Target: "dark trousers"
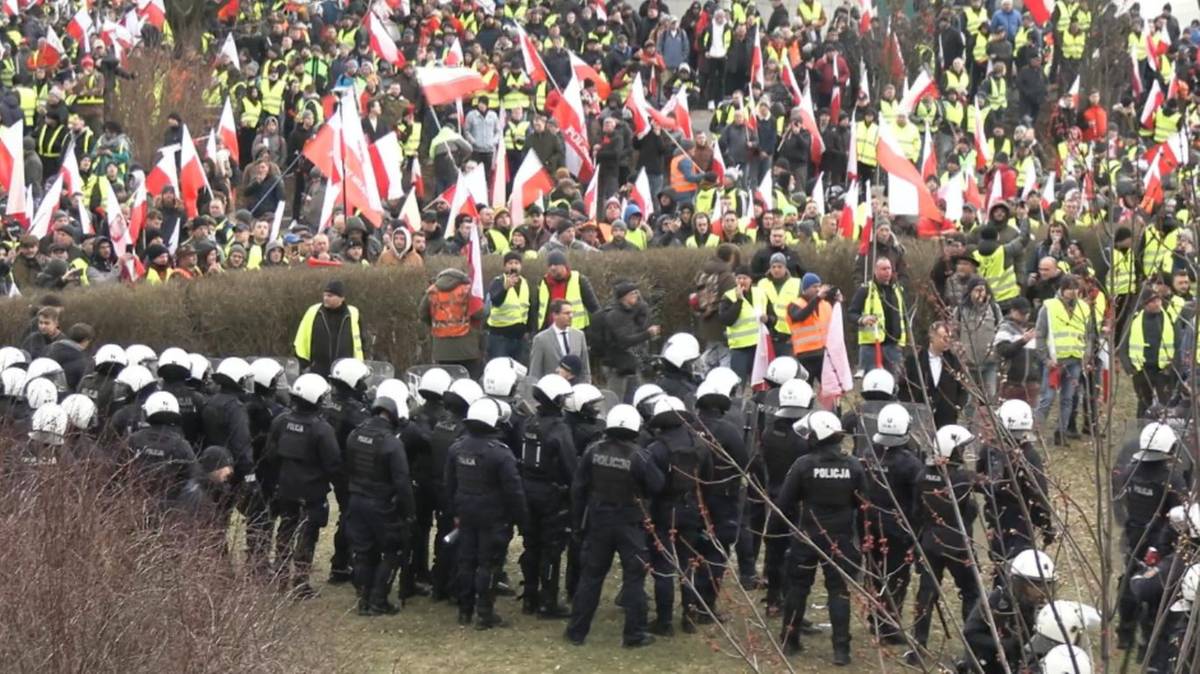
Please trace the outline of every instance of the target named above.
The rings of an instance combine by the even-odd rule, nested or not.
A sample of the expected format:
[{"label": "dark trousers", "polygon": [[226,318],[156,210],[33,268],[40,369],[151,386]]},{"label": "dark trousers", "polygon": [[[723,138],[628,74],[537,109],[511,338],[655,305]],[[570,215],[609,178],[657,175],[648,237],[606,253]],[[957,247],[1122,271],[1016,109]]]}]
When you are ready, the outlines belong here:
[{"label": "dark trousers", "polygon": [[354,579],[361,603],[373,606],[382,606],[387,604],[396,573],[400,566],[405,542],[405,526],[398,510],[390,499],[373,498],[360,495],[350,495],[349,510],[344,520],[352,551]]},{"label": "dark trousers", "polygon": [[487,359],[490,360],[501,357],[508,357],[527,365],[527,357],[525,353],[525,341],[519,337],[512,337],[495,333],[489,333],[487,337]]},{"label": "dark trousers", "polygon": [[762,542],[762,534],[764,530],[766,515],[765,505],[757,495],[748,489],[743,506],[741,521],[741,529],[736,543],[739,571],[743,584],[757,577],[757,561]]},{"label": "dark trousers", "polygon": [[704,75],[702,83],[702,103],[715,103],[720,102],[724,87],[725,65],[725,59],[706,58],[705,63]]},{"label": "dark trousers", "polygon": [[444,540],[455,528],[453,516],[444,511],[439,511],[436,515],[436,526],[434,546],[434,561],[432,569],[432,595],[435,600],[447,599],[456,596],[455,585],[457,542],[448,543]]},{"label": "dark trousers", "polygon": [[893,538],[876,539],[869,550],[864,549],[863,553],[866,558],[866,568],[869,573],[869,585],[874,592],[878,606],[873,617],[880,638],[902,633],[902,621],[903,607],[911,577],[912,563],[909,556],[913,549],[913,541],[906,537],[891,537]]},{"label": "dark trousers", "polygon": [[342,572],[347,573],[351,572],[351,553],[350,540],[346,530],[345,523],[350,504],[348,485],[344,479],[337,479],[333,484],[335,499],[339,509],[334,538],[334,551],[330,564],[332,573]]},{"label": "dark trousers", "polygon": [[799,629],[804,619],[810,593],[818,568],[822,569],[828,597],[827,601],[832,627],[832,642],[834,650],[848,650],[851,641],[850,628],[851,611],[848,590],[842,573],[853,575],[860,559],[860,554],[853,536],[844,534],[831,536],[827,533],[813,531],[806,532],[825,554],[832,558],[832,563],[824,561],[812,546],[797,539],[793,541],[788,553],[789,558],[788,569],[789,586],[784,608],[784,618],[782,639],[797,643],[799,639]]},{"label": "dark trousers", "polygon": [[276,541],[276,561],[279,577],[288,585],[297,586],[307,583],[320,531],[328,522],[328,501],[323,498],[318,500],[304,501],[277,499],[273,505],[274,514],[279,518],[279,524]]},{"label": "dark trousers", "polygon": [[1138,418],[1147,418],[1147,411],[1155,404],[1164,405],[1170,400],[1173,370],[1160,370],[1157,366],[1147,363],[1142,369],[1133,373],[1132,381],[1137,398],[1136,414]]},{"label": "dark trousers", "polygon": [[[651,542],[651,556],[654,573],[654,589],[656,609],[656,618],[659,624],[669,624],[673,618],[674,598],[677,577],[681,587],[681,606],[684,616],[704,612],[698,591],[708,593],[711,586],[707,561],[715,558],[715,548],[706,533],[699,509],[693,504],[677,503],[656,514],[654,519],[655,535],[663,549]],[[684,575],[679,578],[680,570]]]},{"label": "dark trousers", "polygon": [[[809,376],[809,382],[812,386],[814,390],[818,390],[824,362],[824,348],[814,352],[805,353],[802,357],[797,357],[798,362],[807,372]],[[849,387],[852,382],[842,382],[843,387]]]},{"label": "dark trousers", "polygon": [[638,523],[595,526],[586,532],[581,551],[582,571],[574,599],[567,633],[572,639],[583,640],[588,634],[599,602],[604,580],[612,564],[613,554],[618,555],[622,571],[621,597],[625,615],[623,634],[625,643],[638,640],[645,631],[647,622],[647,602],[644,589],[646,566],[649,559],[645,543],[645,531]]},{"label": "dark trousers", "polygon": [[246,560],[255,571],[266,573],[269,569],[269,565],[272,531],[274,527],[274,519],[271,514],[267,499],[261,491],[256,491],[252,497],[238,499],[237,508],[242,514],[245,520],[246,534]]},{"label": "dark trousers", "polygon": [[522,531],[525,549],[520,558],[520,564],[524,581],[524,604],[527,610],[536,608],[553,610],[558,604],[562,554],[566,545],[569,514],[565,503],[556,485],[543,485],[533,486],[532,482],[527,487],[529,514],[529,525]]},{"label": "dark trousers", "polygon": [[429,554],[429,538],[433,523],[433,516],[436,505],[436,494],[427,480],[418,480],[414,492],[416,507],[415,521],[410,532],[410,543],[405,551],[406,559],[402,565],[401,582],[401,593],[412,592],[417,583],[430,581]]},{"label": "dark trousers", "polygon": [[482,619],[491,621],[495,616],[494,605],[495,601],[494,580],[502,568],[509,540],[509,527],[500,521],[481,525],[460,524],[457,545],[457,590],[460,613],[467,615],[476,614]]},{"label": "dark trousers", "polygon": [[[928,572],[923,564],[918,566],[919,584],[916,600],[914,638],[922,646],[927,644],[933,616],[938,598],[941,593],[940,584],[945,570],[949,572],[957,588],[961,602],[961,616],[964,623],[980,597],[980,589],[970,566],[965,560],[932,550],[934,546],[923,546],[929,567]],[[965,555],[965,551],[959,554]]]}]

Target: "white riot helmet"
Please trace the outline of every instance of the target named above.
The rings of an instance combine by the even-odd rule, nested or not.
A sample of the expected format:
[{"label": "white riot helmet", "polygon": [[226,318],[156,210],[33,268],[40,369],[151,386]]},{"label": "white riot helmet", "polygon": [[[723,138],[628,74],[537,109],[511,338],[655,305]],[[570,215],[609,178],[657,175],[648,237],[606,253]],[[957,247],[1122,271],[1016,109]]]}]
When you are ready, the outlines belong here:
[{"label": "white riot helmet", "polygon": [[156,352],[148,346],[141,344],[135,344],[125,348],[126,360],[127,365],[140,365],[145,366],[148,370],[157,358]]},{"label": "white riot helmet", "polygon": [[120,367],[125,367],[128,363],[127,355],[124,349],[118,345],[114,344],[106,344],[99,347],[94,358],[94,362],[97,369],[104,365],[112,365]]},{"label": "white riot helmet", "polygon": [[1034,418],[1032,409],[1027,402],[1013,399],[1003,402],[1000,406],[997,414],[1003,427],[1011,433],[1022,434],[1033,430]]},{"label": "white riot helmet", "polygon": [[73,428],[85,431],[90,429],[96,421],[97,409],[95,403],[84,394],[73,394],[64,399],[61,404],[67,415],[68,420]]},{"label": "white riot helmet", "polygon": [[937,429],[933,456],[944,459],[950,459],[956,450],[960,449],[974,440],[974,435],[966,428],[957,424],[949,424]]},{"label": "white riot helmet", "polygon": [[703,402],[710,406],[715,405],[723,408],[727,408],[730,402],[730,394],[719,383],[706,379],[697,386],[695,397],[698,405]]},{"label": "white riot helmet", "polygon": [[407,405],[410,395],[407,385],[401,380],[394,378],[388,378],[379,383],[375,390],[375,396],[388,396],[404,402]]},{"label": "white riot helmet", "polygon": [[603,401],[604,397],[600,390],[592,384],[581,383],[573,386],[571,394],[566,398],[564,409],[569,412],[578,413],[583,412],[587,405],[601,401]]},{"label": "white riot helmet", "polygon": [[1041,661],[1041,674],[1092,674],[1091,658],[1085,650],[1077,646],[1062,644],[1049,650]]},{"label": "white riot helmet", "polygon": [[394,388],[391,392],[381,390],[377,390],[373,401],[371,407],[372,412],[380,410],[383,410],[391,414],[395,422],[409,419],[409,413],[406,395],[396,396]]},{"label": "white riot helmet", "polygon": [[1169,458],[1178,440],[1176,433],[1171,427],[1164,423],[1153,422],[1145,426],[1141,431],[1139,438],[1139,451],[1133,455],[1133,460],[1149,462],[1165,460]]},{"label": "white riot helmet", "polygon": [[31,420],[31,429],[28,435],[31,440],[52,445],[63,445],[68,426],[68,416],[65,410],[59,405],[55,403],[49,403],[38,408],[34,413]]},{"label": "white riot helmet", "polygon": [[495,401],[499,407],[500,411],[499,416],[499,424],[502,425],[510,423],[512,412],[512,406],[503,400],[492,398],[491,399]]},{"label": "white riot helmet", "polygon": [[1057,600],[1045,605],[1038,611],[1035,622],[1035,633],[1056,643],[1079,644],[1079,640],[1086,632],[1098,630],[1102,624],[1101,616],[1094,607],[1075,601]]},{"label": "white riot helmet", "polygon": [[653,413],[652,420],[655,425],[668,426],[676,426],[681,424],[683,420],[682,415],[686,413],[686,407],[680,399],[674,396],[663,395],[657,398],[653,404]]},{"label": "white riot helmet", "polygon": [[155,417],[159,415],[172,415],[177,418],[180,413],[178,401],[174,395],[168,392],[162,391],[158,391],[149,396],[142,406],[142,410],[147,420],[153,422]]},{"label": "white riot helmet", "polygon": [[1182,577],[1179,592],[1179,598],[1167,609],[1173,612],[1190,612],[1195,601],[1197,593],[1200,588],[1200,564],[1193,564],[1187,568]]},{"label": "white riot helmet", "polygon": [[124,387],[123,395],[117,395],[118,398],[125,397],[133,398],[155,383],[155,378],[144,365],[128,365],[118,374],[115,380],[115,384]]},{"label": "white riot helmet", "polygon": [[732,397],[734,391],[741,382],[741,377],[730,368],[722,366],[719,366],[708,371],[703,382],[710,383],[718,391],[724,392],[727,397]]},{"label": "white riot helmet", "polygon": [[251,363],[251,372],[256,388],[266,391],[270,391],[275,390],[278,386],[280,378],[284,373],[283,366],[277,361],[271,358],[262,357],[257,359]]},{"label": "white riot helmet", "polygon": [[417,390],[422,397],[427,400],[431,398],[440,399],[448,389],[452,382],[452,378],[444,369],[438,368],[431,368],[423,373],[420,378],[418,383]]},{"label": "white riot helmet", "polygon": [[614,433],[627,433],[634,437],[640,432],[642,421],[641,416],[633,405],[620,404],[613,407],[608,413],[606,420],[606,431]]},{"label": "white riot helmet", "polygon": [[481,397],[470,404],[464,421],[480,425],[490,430],[495,430],[500,420],[502,411],[498,402],[490,398]]},{"label": "white riot helmet", "polygon": [[230,357],[223,359],[218,365],[213,377],[221,384],[220,379],[224,379],[228,384],[249,392],[253,392],[253,374],[250,364],[240,357]]},{"label": "white riot helmet", "polygon": [[534,384],[534,393],[541,396],[548,402],[554,405],[561,405],[564,399],[571,394],[572,390],[570,383],[560,375],[554,373],[545,375]]},{"label": "white riot helmet", "polygon": [[[28,355],[22,350],[18,348],[9,346],[0,348],[0,370],[23,366],[28,363]],[[97,365],[101,364],[99,358],[101,353],[98,352],[95,360]],[[102,352],[104,347],[101,347]]]},{"label": "white riot helmet", "polygon": [[1200,503],[1192,503],[1187,506],[1186,517],[1189,537],[1195,539],[1200,539]]},{"label": "white riot helmet", "polygon": [[896,396],[896,383],[895,378],[890,371],[882,368],[875,368],[865,373],[862,382],[862,393],[864,397],[871,393],[877,399],[881,397],[890,398]]},{"label": "white riot helmet", "polygon": [[211,367],[211,363],[203,354],[195,353],[189,353],[189,359],[191,364],[190,373],[190,378],[195,381],[200,382],[205,382],[208,377]]},{"label": "white riot helmet", "polygon": [[1026,549],[1017,554],[1010,564],[1009,571],[1012,576],[1039,582],[1051,582],[1055,580],[1055,564],[1049,555],[1041,551],[1032,549]]},{"label": "white riot helmet", "polygon": [[689,333],[677,333],[668,338],[661,351],[661,358],[678,369],[682,369],[689,363],[699,358],[701,353],[698,340]]},{"label": "white riot helmet", "polygon": [[808,414],[812,406],[815,395],[811,385],[800,379],[792,379],[783,383],[779,390],[779,407],[775,412],[775,416],[787,419],[796,419]]},{"label": "white riot helmet", "polygon": [[[812,412],[794,426],[800,425],[810,437],[819,442],[837,439],[844,433],[840,419],[833,413],[822,410]],[[797,433],[802,432],[797,428]]]},{"label": "white riot helmet", "polygon": [[10,398],[20,396],[25,379],[25,370],[15,367],[9,367],[0,372],[0,382],[3,388],[3,395]]},{"label": "white riot helmet", "polygon": [[44,378],[52,382],[60,392],[65,392],[67,389],[65,373],[61,365],[52,359],[43,357],[33,360],[26,369],[26,385],[31,381],[38,378]]},{"label": "white riot helmet", "polygon": [[880,411],[877,418],[877,431],[873,436],[872,440],[875,444],[887,447],[901,446],[909,441],[909,430],[911,423],[911,414],[901,403],[891,403],[884,406]]},{"label": "white riot helmet", "polygon": [[342,358],[337,360],[332,364],[329,379],[332,382],[340,383],[351,390],[360,391],[365,390],[367,380],[370,376],[371,372],[370,368],[360,360],[352,358]]},{"label": "white riot helmet", "polygon": [[528,374],[528,368],[517,360],[510,357],[498,357],[488,361],[484,367],[483,376],[486,377],[491,370],[495,369],[510,370],[516,373],[518,379],[525,378]]},{"label": "white riot helmet", "polygon": [[443,395],[445,397],[453,396],[461,400],[464,408],[469,408],[471,404],[484,397],[484,394],[481,387],[473,380],[465,378],[452,381]]},{"label": "white riot helmet", "polygon": [[293,398],[301,400],[313,406],[318,406],[329,390],[329,385],[323,377],[314,373],[306,373],[298,377],[293,383],[290,389],[290,393]]},{"label": "white riot helmet", "polygon": [[481,379],[482,389],[486,395],[496,397],[510,397],[516,394],[516,387],[521,377],[515,369],[509,366],[492,367],[490,362]]},{"label": "white riot helmet", "polygon": [[632,398],[632,405],[636,408],[641,407],[642,403],[648,401],[657,396],[665,394],[662,388],[655,384],[642,384],[636,389]]},{"label": "white riot helmet", "polygon": [[790,356],[780,356],[773,359],[768,365],[766,372],[764,376],[767,381],[777,386],[781,386],[790,381],[796,379],[801,369],[797,360]]},{"label": "white riot helmet", "polygon": [[157,361],[157,372],[160,377],[166,377],[168,373],[167,368],[175,368],[174,374],[181,374],[181,379],[185,379],[190,376],[191,366],[191,362],[188,353],[182,349],[177,347],[170,347],[162,352]]},{"label": "white riot helmet", "polygon": [[28,407],[35,410],[45,405],[58,402],[58,390],[53,383],[43,377],[30,382],[25,386],[24,395]]}]

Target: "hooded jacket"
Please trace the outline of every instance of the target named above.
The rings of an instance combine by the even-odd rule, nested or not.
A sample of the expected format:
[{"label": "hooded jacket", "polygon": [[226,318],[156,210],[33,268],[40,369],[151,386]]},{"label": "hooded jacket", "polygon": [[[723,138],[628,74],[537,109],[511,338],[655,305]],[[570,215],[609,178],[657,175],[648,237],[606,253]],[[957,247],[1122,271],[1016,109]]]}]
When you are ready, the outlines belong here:
[{"label": "hooded jacket", "polygon": [[[471,315],[471,329],[462,337],[440,337],[432,339],[432,361],[437,362],[446,362],[478,360],[481,356],[479,331],[478,326],[483,314],[482,309]],[[431,298],[434,292],[449,292],[462,285],[469,284],[470,280],[466,273],[458,269],[451,268],[441,271],[422,297],[418,310],[421,322],[432,326]]]}]

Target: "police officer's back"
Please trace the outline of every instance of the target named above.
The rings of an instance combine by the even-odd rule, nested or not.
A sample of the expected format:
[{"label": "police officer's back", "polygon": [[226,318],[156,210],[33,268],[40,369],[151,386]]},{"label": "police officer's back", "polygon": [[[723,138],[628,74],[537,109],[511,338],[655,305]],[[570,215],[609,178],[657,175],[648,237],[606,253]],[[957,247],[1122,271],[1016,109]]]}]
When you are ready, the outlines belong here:
[{"label": "police officer's back", "polygon": [[701,356],[699,344],[695,337],[687,333],[676,333],[665,342],[660,356],[660,374],[658,383],[665,394],[680,399],[689,408],[694,404],[697,385],[691,370],[693,363]]},{"label": "police officer's back", "polygon": [[80,380],[77,391],[87,396],[96,404],[100,428],[105,425],[115,411],[113,407],[113,389],[117,375],[126,365],[125,350],[114,344],[106,344],[99,348],[94,357],[94,369]]},{"label": "police officer's back", "polygon": [[145,489],[165,507],[186,504],[189,492],[195,491],[199,496],[199,481],[201,477],[195,454],[178,427],[179,417],[178,404],[173,395],[163,392],[157,392],[147,398],[143,407],[148,426],[133,433],[127,440],[127,456],[132,472],[141,487]]},{"label": "police officer's back", "polygon": [[[181,349],[173,347],[164,350],[159,358],[157,372],[162,382],[161,389],[175,396],[179,404],[181,421],[180,426],[185,437],[195,449],[203,446],[203,426],[201,414],[206,402],[205,397],[187,384],[190,374],[191,364],[188,354]],[[218,440],[212,444],[225,444]]]},{"label": "police officer's back", "polygon": [[[322,414],[333,430],[344,459],[347,439],[352,430],[358,427],[369,415],[366,403],[366,383],[371,371],[362,361],[350,358],[341,358],[332,363],[329,379],[332,389],[323,404]],[[339,508],[329,582],[336,584],[348,582],[352,577],[349,543],[345,528],[345,517],[350,503],[344,475],[333,481],[334,494]]]},{"label": "police officer's back", "polygon": [[110,438],[117,439],[127,437],[142,425],[142,407],[152,393],[157,392],[157,382],[148,369],[140,365],[128,365],[118,374],[113,387],[113,403],[119,405],[105,430]]}]

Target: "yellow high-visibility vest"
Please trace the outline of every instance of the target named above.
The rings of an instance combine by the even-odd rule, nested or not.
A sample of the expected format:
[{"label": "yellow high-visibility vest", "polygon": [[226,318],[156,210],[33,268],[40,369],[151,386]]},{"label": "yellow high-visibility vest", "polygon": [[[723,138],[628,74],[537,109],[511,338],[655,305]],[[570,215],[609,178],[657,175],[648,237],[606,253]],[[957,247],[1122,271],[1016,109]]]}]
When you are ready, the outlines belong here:
[{"label": "yellow high-visibility vest", "polygon": [[[1128,348],[1128,355],[1133,368],[1138,371],[1143,370],[1145,365],[1145,350],[1148,345],[1145,338],[1143,322],[1145,315],[1145,311],[1141,310],[1131,320]],[[1169,369],[1174,356],[1174,327],[1171,318],[1163,312],[1162,317],[1162,331],[1158,355],[1158,369]]]},{"label": "yellow high-visibility vest", "polygon": [[761,279],[756,286],[762,290],[773,307],[777,319],[773,329],[778,333],[790,333],[787,321],[787,307],[801,295],[801,280],[792,276],[777,290],[770,277]]},{"label": "yellow high-visibility vest", "polygon": [[528,282],[523,278],[518,281],[517,285],[507,290],[503,302],[499,305],[493,305],[487,323],[491,327],[507,327],[524,324],[528,321],[530,302],[530,292]]},{"label": "yellow high-visibility vest", "polygon": [[1083,359],[1084,354],[1087,324],[1087,308],[1082,300],[1077,300],[1073,312],[1069,311],[1061,299],[1055,297],[1045,301],[1044,305],[1049,319],[1050,348],[1052,357],[1057,361],[1069,358]]},{"label": "yellow high-visibility vest", "polygon": [[[744,296],[738,318],[733,325],[726,327],[725,334],[728,347],[733,349],[754,347],[758,344],[760,316],[765,313],[768,302],[766,295],[760,287],[751,287],[749,298]],[[737,302],[736,288],[726,292],[725,297],[731,301]]]}]

